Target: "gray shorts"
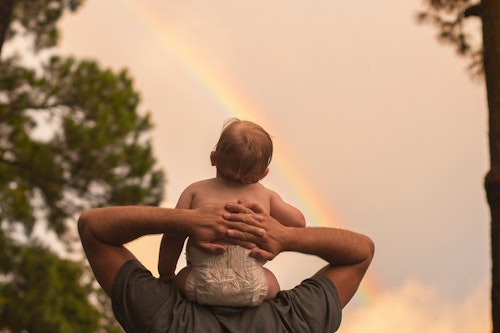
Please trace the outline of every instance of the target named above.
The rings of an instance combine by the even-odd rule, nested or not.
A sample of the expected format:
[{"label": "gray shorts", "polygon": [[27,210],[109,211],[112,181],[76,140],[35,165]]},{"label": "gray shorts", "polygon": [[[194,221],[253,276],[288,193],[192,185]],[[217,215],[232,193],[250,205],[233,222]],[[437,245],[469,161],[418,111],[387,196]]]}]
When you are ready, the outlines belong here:
[{"label": "gray shorts", "polygon": [[135,333],[158,332],[165,333],[202,333],[229,333],[256,333],[269,332],[276,333],[289,332],[302,333],[309,332],[313,333],[334,332],[339,328],[341,320],[341,310],[340,301],[335,287],[331,281],[324,276],[315,276],[304,281],[298,286],[290,290],[280,292],[274,300],[266,301],[259,306],[250,308],[239,308],[204,306],[187,300],[182,296],[178,289],[171,284],[166,284],[153,277],[151,273],[136,260],[132,260],[125,263],[118,272],[113,285],[111,298],[115,316],[127,333]]}]

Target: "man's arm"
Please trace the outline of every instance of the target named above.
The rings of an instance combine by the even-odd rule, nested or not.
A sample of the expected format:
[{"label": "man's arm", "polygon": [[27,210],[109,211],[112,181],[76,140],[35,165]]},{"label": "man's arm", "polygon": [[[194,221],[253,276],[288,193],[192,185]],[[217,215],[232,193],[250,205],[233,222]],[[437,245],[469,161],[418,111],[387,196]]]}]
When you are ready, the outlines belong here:
[{"label": "man's arm", "polygon": [[[374,242],[369,238],[361,234],[339,228],[320,228],[308,227],[304,228],[286,227],[265,213],[259,206],[249,204],[249,208],[261,216],[261,227],[267,231],[263,237],[255,237],[249,233],[244,235],[238,230],[228,230],[229,235],[240,238],[244,238],[256,243],[259,247],[252,250],[251,255],[255,257],[271,261],[279,252],[291,251],[314,255],[326,260],[329,264],[316,273],[328,277],[335,285],[339,294],[342,307],[344,307],[354,295],[364,275],[370,264],[374,254]],[[229,205],[232,213],[245,212],[245,210],[240,210],[239,205]],[[236,214],[231,214],[230,218],[239,221],[246,215]]]},{"label": "man's arm", "polygon": [[122,245],[147,234],[160,234],[166,232],[182,236],[190,236],[199,246],[207,251],[215,253],[220,250],[214,242],[219,240],[230,241],[236,244],[251,248],[255,245],[248,241],[229,240],[226,236],[229,226],[246,232],[241,239],[246,240],[250,232],[256,235],[264,233],[262,229],[257,227],[258,223],[249,216],[245,219],[246,223],[229,222],[224,217],[227,212],[223,206],[207,206],[192,210],[137,206],[122,206],[93,209],[85,212],[78,219],[78,228],[81,240],[85,253],[96,278],[106,293],[110,295],[113,282],[121,266],[129,260],[135,259],[134,255]]},{"label": "man's arm", "polygon": [[308,228],[304,231],[296,228],[290,228],[288,235],[288,242],[284,250],[299,252],[307,254],[315,255],[330,263],[316,273],[316,275],[324,275],[330,279],[336,287],[343,307],[349,302],[356,292],[366,271],[371,263],[374,253],[374,244],[372,240],[366,236],[348,230],[333,228]]}]

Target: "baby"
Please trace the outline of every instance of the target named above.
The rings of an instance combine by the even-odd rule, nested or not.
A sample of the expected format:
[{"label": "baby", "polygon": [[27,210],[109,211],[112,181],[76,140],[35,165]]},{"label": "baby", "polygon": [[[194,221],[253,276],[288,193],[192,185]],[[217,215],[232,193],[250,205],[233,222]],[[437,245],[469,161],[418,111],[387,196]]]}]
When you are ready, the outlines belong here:
[{"label": "baby", "polygon": [[[278,194],[259,183],[268,173],[273,151],[273,145],[271,137],[262,127],[252,122],[233,119],[225,123],[215,150],[210,153],[211,164],[216,167],[216,177],[193,183],[184,190],[177,203],[177,208],[193,209],[203,205],[220,204],[242,200],[259,204],[266,212],[286,226],[297,227],[305,227],[305,218],[299,210],[283,201]],[[226,251],[219,255],[206,253],[193,246],[189,240],[186,247],[187,257],[187,265],[175,276],[176,265],[186,238],[177,238],[165,233],[160,246],[159,265],[160,280],[173,282],[190,301],[217,306],[255,306],[266,300],[274,298],[280,289],[277,279],[272,272],[262,266],[265,262],[249,257],[250,250],[235,245],[225,244]]]}]

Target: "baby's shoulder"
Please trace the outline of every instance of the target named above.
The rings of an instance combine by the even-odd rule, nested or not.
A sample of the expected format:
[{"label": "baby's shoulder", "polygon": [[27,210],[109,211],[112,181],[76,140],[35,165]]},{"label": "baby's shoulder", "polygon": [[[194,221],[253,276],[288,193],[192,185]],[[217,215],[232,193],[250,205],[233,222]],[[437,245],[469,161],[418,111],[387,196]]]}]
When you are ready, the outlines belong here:
[{"label": "baby's shoulder", "polygon": [[184,190],[184,192],[188,192],[190,193],[197,192],[200,190],[205,190],[213,186],[213,181],[210,179],[204,179],[202,180],[196,181],[187,186]]},{"label": "baby's shoulder", "polygon": [[260,183],[253,183],[251,186],[251,187],[255,194],[256,193],[257,193],[263,197],[270,198],[275,195],[275,192],[264,185]]},{"label": "baby's shoulder", "polygon": [[215,183],[215,179],[211,178],[212,179],[204,179],[196,181],[190,184],[188,187],[196,187],[210,185]]}]

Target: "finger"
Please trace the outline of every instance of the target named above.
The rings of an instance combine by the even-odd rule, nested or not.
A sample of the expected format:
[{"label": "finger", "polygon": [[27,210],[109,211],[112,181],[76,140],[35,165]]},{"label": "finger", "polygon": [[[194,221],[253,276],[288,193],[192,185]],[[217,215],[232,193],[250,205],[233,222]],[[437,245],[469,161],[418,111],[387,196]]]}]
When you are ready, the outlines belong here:
[{"label": "finger", "polygon": [[247,249],[254,249],[256,246],[256,244],[252,242],[248,241],[244,241],[236,239],[232,239],[229,241],[235,245],[238,245]]},{"label": "finger", "polygon": [[264,208],[260,205],[256,203],[248,202],[243,200],[239,200],[238,203],[239,204],[245,207],[255,213],[263,213],[265,212]]},{"label": "finger", "polygon": [[253,226],[258,227],[260,227],[263,220],[263,217],[260,215],[252,214],[230,213],[224,213],[224,218],[229,221],[236,222],[242,222],[240,227],[237,228],[243,227],[243,225]]},{"label": "finger", "polygon": [[248,249],[252,249],[256,247],[256,244],[250,240],[250,238],[254,237],[256,237],[251,234],[235,230],[228,230],[227,233],[227,237],[228,235],[227,241],[232,244],[234,245],[238,245]]},{"label": "finger", "polygon": [[242,240],[249,240],[253,242],[257,241],[259,237],[260,238],[266,234],[265,228],[256,227],[242,223],[237,222],[233,222],[228,228],[226,234],[234,238]]},{"label": "finger", "polygon": [[212,243],[204,242],[197,244],[197,246],[203,251],[212,254],[221,254],[225,253],[226,249],[224,245]]},{"label": "finger", "polygon": [[235,213],[241,213],[248,214],[253,212],[244,204],[236,203],[228,202],[230,203],[226,203],[225,207],[228,212]]},{"label": "finger", "polygon": [[270,260],[274,259],[275,255],[274,254],[270,252],[257,247],[254,247],[250,253],[250,256],[256,259],[269,260]]}]

